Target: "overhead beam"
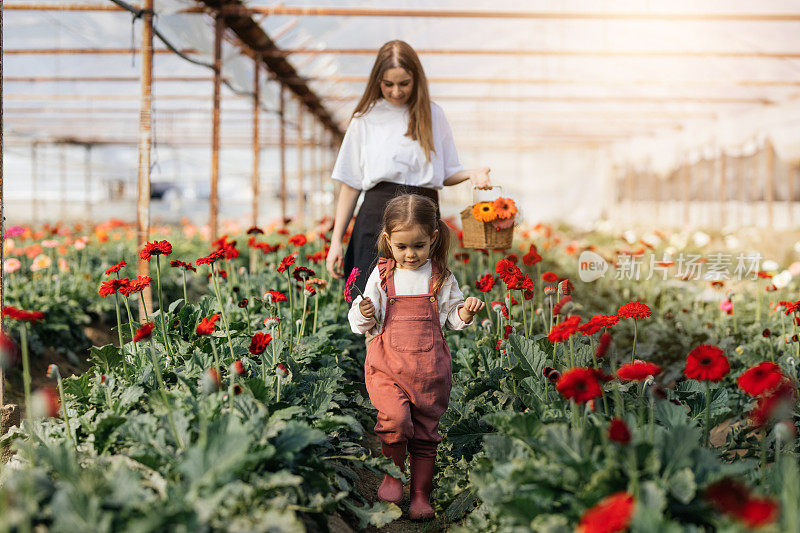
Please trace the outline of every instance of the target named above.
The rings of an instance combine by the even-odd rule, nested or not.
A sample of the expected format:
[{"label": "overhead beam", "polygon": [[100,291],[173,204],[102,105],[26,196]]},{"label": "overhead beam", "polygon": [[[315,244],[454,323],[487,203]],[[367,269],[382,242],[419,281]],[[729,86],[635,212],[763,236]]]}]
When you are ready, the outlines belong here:
[{"label": "overhead beam", "polygon": [[[558,96],[526,95],[522,96],[512,95],[446,95],[432,96],[435,101],[501,101],[514,102],[518,101],[541,102],[572,102],[576,101],[599,102],[615,102],[628,103],[651,102],[663,103],[668,102],[683,102],[725,104],[747,104],[758,103],[766,105],[774,103],[771,99],[763,98],[671,96],[664,97],[656,96],[628,96],[624,95],[604,96]],[[80,101],[84,100],[93,101],[120,101],[137,99],[138,95],[106,94],[10,94],[3,97],[7,101]],[[208,96],[193,94],[195,95],[158,95],[153,98],[158,101],[167,100],[208,100]],[[349,95],[345,96],[331,95],[322,97],[327,101],[342,102],[358,100],[361,95]]]},{"label": "overhead beam", "polygon": [[[568,11],[487,10],[398,9],[378,9],[345,7],[257,6],[250,7],[241,6],[225,6],[224,14],[292,15],[297,16],[379,17],[454,18],[503,19],[574,20],[689,21],[747,22],[751,21],[770,22],[800,22],[800,14],[795,13],[731,12],[703,13],[693,12],[606,12],[588,11],[582,12]],[[5,4],[4,9],[9,10],[66,11],[126,11],[117,6],[101,3],[88,4],[68,2],[38,3],[15,2]],[[207,11],[200,7],[183,10],[186,13]]]},{"label": "overhead beam", "polygon": [[[281,51],[249,13],[222,16],[222,20],[226,27],[232,31],[250,54],[260,54],[264,63],[270,71],[274,73],[279,81],[298,97],[305,107],[329,130],[339,138],[343,138],[344,134],[337,122],[316,93],[304,82],[293,81],[299,77],[295,68],[281,55],[272,55]],[[243,6],[240,0],[197,0],[216,13],[220,8],[230,6]]]},{"label": "overhead beam", "polygon": [[[40,48],[32,49],[7,49],[3,51],[4,55],[100,55],[124,55],[139,54],[139,49],[123,48]],[[175,54],[171,50],[164,48],[159,48],[152,51],[153,54]],[[200,53],[197,49],[180,49],[181,54],[196,54]]]},{"label": "overhead beam", "polygon": [[[429,83],[434,84],[442,83],[454,84],[529,85],[574,85],[627,86],[636,85],[674,87],[683,88],[687,86],[741,86],[745,87],[780,86],[792,87],[800,86],[800,80],[762,80],[750,79],[726,80],[722,79],[706,80],[689,80],[619,79],[615,80],[583,78],[523,78],[437,77],[427,77]],[[46,82],[139,82],[139,77],[129,76],[9,76],[3,78],[3,82],[27,82],[31,83]],[[369,79],[365,76],[314,76],[310,77],[297,77],[294,81],[312,81],[346,83],[366,83]],[[213,76],[155,76],[152,81],[159,83],[166,82],[213,82]],[[276,79],[273,74],[269,79]],[[223,81],[229,81],[226,77]]]},{"label": "overhead beam", "polygon": [[[570,57],[638,57],[653,58],[676,57],[715,58],[750,58],[773,59],[800,59],[800,52],[729,51],[723,50],[694,51],[680,50],[655,50],[649,51],[635,50],[567,50],[545,49],[536,50],[506,49],[416,49],[417,55],[476,55],[509,56],[547,56]],[[372,48],[330,48],[318,50],[314,48],[299,47],[270,52],[273,57],[285,57],[291,55],[311,54],[330,55],[366,55],[373,56],[377,55],[378,49]]]}]

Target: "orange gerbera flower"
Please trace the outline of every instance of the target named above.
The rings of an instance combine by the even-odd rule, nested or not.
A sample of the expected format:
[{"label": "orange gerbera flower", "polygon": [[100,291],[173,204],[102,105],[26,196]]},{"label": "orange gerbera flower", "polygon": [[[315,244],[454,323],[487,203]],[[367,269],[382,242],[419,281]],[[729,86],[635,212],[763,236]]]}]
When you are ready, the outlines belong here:
[{"label": "orange gerbera flower", "polygon": [[497,217],[494,206],[492,202],[478,202],[473,207],[473,215],[476,220],[483,222],[490,222],[496,219]]},{"label": "orange gerbera flower", "polygon": [[508,198],[503,198],[501,197],[496,199],[493,203],[494,210],[498,219],[509,219],[514,217],[517,213],[517,208],[514,201]]}]

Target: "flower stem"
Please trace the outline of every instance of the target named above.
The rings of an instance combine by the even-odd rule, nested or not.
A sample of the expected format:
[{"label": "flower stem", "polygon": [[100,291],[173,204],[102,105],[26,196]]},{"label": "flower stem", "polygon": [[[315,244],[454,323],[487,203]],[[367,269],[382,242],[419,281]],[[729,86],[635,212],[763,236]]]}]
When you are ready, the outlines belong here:
[{"label": "flower stem", "polygon": [[184,301],[184,305],[188,304],[187,288],[186,279],[186,273],[185,269],[180,269],[182,270],[183,284]]},{"label": "flower stem", "polygon": [[[31,381],[28,349],[27,336],[27,325],[23,323],[20,332],[20,342],[22,355],[23,371],[23,384],[25,400],[25,406],[26,416],[29,428],[32,440],[36,436],[33,425],[33,418],[31,406]],[[31,463],[33,467],[33,453],[31,456]]]},{"label": "flower stem", "polygon": [[525,304],[524,291],[521,291],[521,301],[523,321],[523,331],[526,338],[528,337],[527,317],[526,315],[525,308]]},{"label": "flower stem", "polygon": [[142,309],[144,310],[145,317],[145,321],[149,323],[149,315],[147,311],[147,307],[145,301],[143,291],[139,292],[142,305]]},{"label": "flower stem", "polygon": [[318,306],[319,295],[318,294],[316,299],[315,297],[314,304],[314,316],[312,330],[312,335],[316,333],[317,326],[317,322]]},{"label": "flower stem", "polygon": [[166,394],[166,389],[161,372],[160,366],[155,355],[155,349],[151,344],[151,356],[154,372],[155,372],[161,396],[167,410],[167,415],[169,423],[176,439],[176,442],[182,451],[185,447],[175,424],[172,411],[172,407]]},{"label": "flower stem", "polygon": [[290,322],[289,326],[290,332],[290,353],[292,349],[294,344],[294,331],[295,327],[294,320],[294,307],[293,288],[290,275],[288,269],[286,271],[288,283],[288,288],[290,308]]},{"label": "flower stem", "polygon": [[632,353],[631,362],[633,362],[635,358],[635,352],[637,337],[637,321],[634,317],[634,336],[632,349]]},{"label": "flower stem", "polygon": [[704,436],[704,445],[707,446],[709,445],[710,428],[710,407],[711,403],[710,384],[708,381],[705,381],[706,403],[705,413]]},{"label": "flower stem", "polygon": [[221,375],[220,363],[218,354],[213,337],[209,339],[211,344],[214,361],[214,367],[217,372],[217,376],[220,377]]},{"label": "flower stem", "polygon": [[156,255],[157,263],[157,284],[159,300],[159,307],[161,322],[162,335],[166,351],[168,355],[171,355],[171,349],[167,339],[165,317],[166,311],[163,304],[163,299],[161,282],[160,277],[160,254]]},{"label": "flower stem", "polygon": [[125,304],[127,315],[129,319],[129,327],[131,335],[131,341],[134,346],[134,350],[138,361],[138,346],[134,340],[135,334],[133,326],[133,318],[131,313],[130,306],[126,295],[123,298],[123,303]]},{"label": "flower stem", "polygon": [[73,445],[73,446],[77,446],[73,438],[70,427],[68,414],[67,409],[66,399],[64,395],[62,379],[59,371],[56,371],[57,383],[60,399],[61,400],[62,414],[68,439]]},{"label": "flower stem", "polygon": [[214,265],[212,262],[211,272],[212,270],[212,278],[215,294],[217,298],[220,308],[220,312],[222,317],[228,343],[232,359],[235,359],[234,351],[233,351],[227,318],[224,308],[223,302],[220,295],[219,288],[215,272]]},{"label": "flower stem", "polygon": [[127,364],[126,359],[124,352],[124,345],[122,333],[121,328],[121,319],[119,305],[119,300],[118,293],[115,293],[115,305],[116,317],[118,325],[117,331],[118,331],[119,344],[120,354],[122,358],[124,375],[128,376]]},{"label": "flower stem", "polygon": [[306,318],[306,314],[307,297],[305,289],[303,292],[303,296],[302,313],[300,330],[299,335],[301,339],[303,337]]}]

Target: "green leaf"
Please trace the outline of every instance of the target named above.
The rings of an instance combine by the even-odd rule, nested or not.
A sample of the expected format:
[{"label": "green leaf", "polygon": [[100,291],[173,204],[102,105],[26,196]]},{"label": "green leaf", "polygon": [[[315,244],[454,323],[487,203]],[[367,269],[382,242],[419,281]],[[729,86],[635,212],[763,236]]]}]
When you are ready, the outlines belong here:
[{"label": "green leaf", "polygon": [[326,441],[326,435],[321,431],[310,427],[304,423],[296,421],[290,421],[279,435],[275,438],[273,443],[276,448],[278,454],[285,455],[293,455],[301,451],[309,445],[322,443]]},{"label": "green leaf", "polygon": [[100,347],[92,346],[90,349],[89,358],[94,364],[101,365],[105,370],[108,374],[111,368],[116,368],[122,364],[122,357],[118,348],[110,344]]},{"label": "green leaf", "polygon": [[520,335],[513,333],[509,337],[507,347],[509,353],[512,358],[512,363],[516,362],[511,371],[512,375],[520,379],[531,376],[531,377],[540,376],[547,360],[547,354],[544,353],[535,342]]},{"label": "green leaf", "polygon": [[694,498],[697,487],[695,480],[694,474],[690,468],[685,468],[680,470],[670,477],[668,481],[668,489],[671,495],[683,504],[687,504]]},{"label": "green leaf", "polygon": [[396,505],[392,503],[382,501],[371,505],[367,505],[360,507],[346,500],[342,502],[351,512],[355,514],[359,521],[359,529],[363,529],[370,524],[378,528],[382,527],[401,517],[402,513],[401,509]]}]

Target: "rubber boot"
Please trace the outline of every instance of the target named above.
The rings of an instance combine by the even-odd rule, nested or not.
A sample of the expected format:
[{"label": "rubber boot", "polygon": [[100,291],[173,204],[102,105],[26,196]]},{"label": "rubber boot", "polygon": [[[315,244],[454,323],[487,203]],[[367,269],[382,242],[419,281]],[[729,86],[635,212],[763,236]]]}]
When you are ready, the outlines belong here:
[{"label": "rubber boot", "polygon": [[435,514],[430,502],[435,464],[436,451],[436,443],[426,443],[422,445],[416,442],[411,454],[411,466],[410,470],[411,480],[411,500],[409,512],[409,517],[413,520],[425,520],[434,518]]},{"label": "rubber boot", "polygon": [[[398,504],[401,502],[403,495],[403,484],[401,480],[385,474],[383,481],[378,490],[377,495],[380,500]],[[381,450],[383,455],[389,458],[404,472],[406,452],[406,441],[394,444],[381,443]]]}]

